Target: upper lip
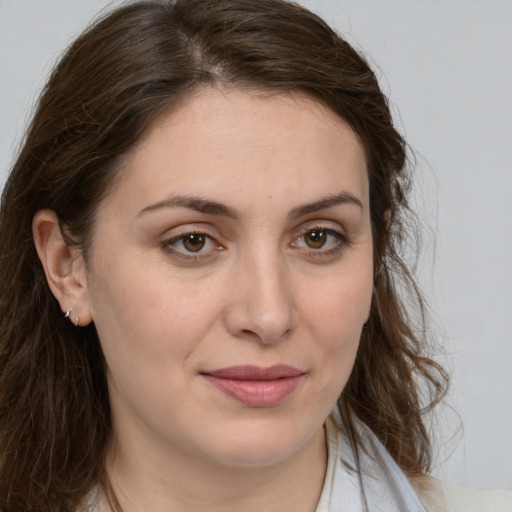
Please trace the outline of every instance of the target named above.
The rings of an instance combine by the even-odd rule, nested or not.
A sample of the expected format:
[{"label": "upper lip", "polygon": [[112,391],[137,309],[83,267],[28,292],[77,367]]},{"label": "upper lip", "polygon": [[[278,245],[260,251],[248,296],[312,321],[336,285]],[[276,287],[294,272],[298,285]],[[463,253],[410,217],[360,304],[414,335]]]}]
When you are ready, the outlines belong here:
[{"label": "upper lip", "polygon": [[202,374],[218,378],[237,380],[250,380],[261,381],[297,377],[302,375],[305,373],[298,369],[288,365],[281,364],[267,367],[263,367],[252,365],[244,365],[232,366],[211,371],[202,372]]}]

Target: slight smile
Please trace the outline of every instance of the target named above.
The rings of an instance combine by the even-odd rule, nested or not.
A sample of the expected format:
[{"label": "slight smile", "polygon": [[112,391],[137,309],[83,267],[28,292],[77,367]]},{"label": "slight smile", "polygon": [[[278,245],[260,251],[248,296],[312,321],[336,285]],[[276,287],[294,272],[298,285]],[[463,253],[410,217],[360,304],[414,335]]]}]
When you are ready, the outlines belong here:
[{"label": "slight smile", "polygon": [[270,407],[276,405],[296,389],[305,374],[296,368],[286,365],[277,365],[268,367],[247,366],[234,366],[201,373],[211,384],[229,396],[249,407]]}]

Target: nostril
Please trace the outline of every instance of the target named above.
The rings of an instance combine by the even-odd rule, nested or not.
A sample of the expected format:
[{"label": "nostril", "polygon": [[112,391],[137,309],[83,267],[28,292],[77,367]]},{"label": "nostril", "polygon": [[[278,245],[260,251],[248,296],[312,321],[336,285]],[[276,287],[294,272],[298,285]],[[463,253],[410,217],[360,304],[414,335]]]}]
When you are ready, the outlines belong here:
[{"label": "nostril", "polygon": [[241,329],[241,334],[242,334],[246,337],[250,337],[259,338],[259,335],[255,332],[251,330],[247,329],[243,329],[242,331]]}]

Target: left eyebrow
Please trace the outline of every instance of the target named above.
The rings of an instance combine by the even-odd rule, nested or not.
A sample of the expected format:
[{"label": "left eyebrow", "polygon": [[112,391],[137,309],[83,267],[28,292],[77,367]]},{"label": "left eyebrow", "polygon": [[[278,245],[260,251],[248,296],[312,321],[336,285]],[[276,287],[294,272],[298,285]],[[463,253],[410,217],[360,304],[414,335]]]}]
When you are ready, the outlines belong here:
[{"label": "left eyebrow", "polygon": [[328,208],[342,204],[350,204],[355,205],[362,209],[363,209],[363,204],[357,197],[347,192],[328,196],[316,201],[292,209],[288,215],[288,219],[293,219]]}]

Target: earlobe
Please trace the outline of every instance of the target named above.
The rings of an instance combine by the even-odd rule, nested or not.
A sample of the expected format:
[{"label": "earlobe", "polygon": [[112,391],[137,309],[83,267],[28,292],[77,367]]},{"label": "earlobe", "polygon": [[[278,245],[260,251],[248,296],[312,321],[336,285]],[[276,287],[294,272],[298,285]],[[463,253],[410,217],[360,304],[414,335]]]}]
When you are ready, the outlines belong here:
[{"label": "earlobe", "polygon": [[69,246],[64,239],[60,229],[58,216],[51,210],[41,210],[34,216],[32,227],[35,246],[43,267],[49,287],[59,303],[63,314],[72,311],[68,316],[76,325],[86,325],[93,321],[88,302],[86,271],[81,250]]}]

